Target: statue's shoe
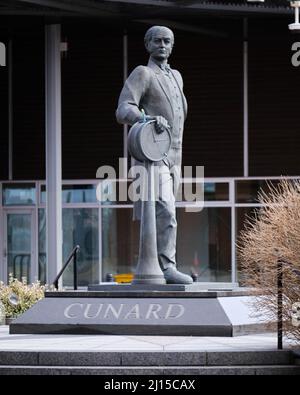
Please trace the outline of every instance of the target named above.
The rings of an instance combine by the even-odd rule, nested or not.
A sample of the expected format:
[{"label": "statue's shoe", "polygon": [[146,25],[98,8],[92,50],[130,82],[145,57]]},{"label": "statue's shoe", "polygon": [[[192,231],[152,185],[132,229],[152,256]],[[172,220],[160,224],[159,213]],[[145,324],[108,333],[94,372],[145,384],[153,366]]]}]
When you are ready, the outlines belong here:
[{"label": "statue's shoe", "polygon": [[171,267],[167,268],[168,269],[163,270],[164,277],[166,281],[167,284],[191,284],[193,283],[193,279],[190,276],[180,272],[175,268]]}]

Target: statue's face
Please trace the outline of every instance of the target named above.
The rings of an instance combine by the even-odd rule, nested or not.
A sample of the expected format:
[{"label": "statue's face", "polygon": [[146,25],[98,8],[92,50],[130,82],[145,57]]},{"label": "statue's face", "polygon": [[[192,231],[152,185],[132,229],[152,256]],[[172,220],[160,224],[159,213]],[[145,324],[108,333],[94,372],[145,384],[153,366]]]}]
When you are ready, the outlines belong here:
[{"label": "statue's face", "polygon": [[162,61],[167,60],[170,55],[172,51],[173,43],[173,39],[171,35],[171,33],[166,30],[158,30],[152,34],[152,38],[151,39],[147,44],[147,49],[151,56],[152,57],[157,60]]}]

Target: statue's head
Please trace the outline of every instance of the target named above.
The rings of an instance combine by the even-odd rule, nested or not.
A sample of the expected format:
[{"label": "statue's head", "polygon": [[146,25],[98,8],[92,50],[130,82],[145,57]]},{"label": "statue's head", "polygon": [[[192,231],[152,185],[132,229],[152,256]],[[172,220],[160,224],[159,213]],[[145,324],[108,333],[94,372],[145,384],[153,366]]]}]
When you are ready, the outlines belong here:
[{"label": "statue's head", "polygon": [[145,46],[151,57],[160,61],[167,60],[171,53],[174,43],[174,36],[173,32],[169,28],[162,26],[153,26],[148,29],[145,35],[144,40]]}]

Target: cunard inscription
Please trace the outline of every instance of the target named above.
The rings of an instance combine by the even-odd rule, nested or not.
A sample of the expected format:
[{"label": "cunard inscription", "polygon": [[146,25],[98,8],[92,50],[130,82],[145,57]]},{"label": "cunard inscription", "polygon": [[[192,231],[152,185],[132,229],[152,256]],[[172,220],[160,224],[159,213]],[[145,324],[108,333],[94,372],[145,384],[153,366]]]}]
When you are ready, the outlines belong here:
[{"label": "cunard inscription", "polygon": [[164,305],[157,303],[152,303],[140,305],[139,303],[134,304],[116,303],[115,304],[109,303],[72,303],[64,309],[64,316],[68,319],[78,319],[83,318],[87,320],[92,319],[105,319],[109,320],[113,319],[126,321],[127,320],[139,320],[143,319],[148,320],[160,320],[177,319],[183,316],[185,310],[184,306],[180,304],[168,303]]}]

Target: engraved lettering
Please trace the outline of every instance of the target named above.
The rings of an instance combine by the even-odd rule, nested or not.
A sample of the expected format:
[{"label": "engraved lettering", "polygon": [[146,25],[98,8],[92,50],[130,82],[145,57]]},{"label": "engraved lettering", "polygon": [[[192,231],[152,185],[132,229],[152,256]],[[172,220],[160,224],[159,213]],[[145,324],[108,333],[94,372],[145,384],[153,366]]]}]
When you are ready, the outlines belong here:
[{"label": "engraved lettering", "polygon": [[65,308],[63,314],[68,319],[72,319],[79,318],[89,320],[98,318],[100,320],[114,319],[115,320],[124,320],[133,319],[138,320],[142,319],[151,320],[159,320],[178,319],[184,315],[185,311],[184,305],[175,303],[169,303],[162,305],[158,303],[140,305],[139,303],[126,305],[126,303],[72,303]]},{"label": "engraved lettering", "polygon": [[124,306],[124,304],[121,304],[118,310],[113,306],[114,305],[109,304],[108,305],[105,312],[104,317],[104,318],[108,318],[109,313],[111,312],[113,316],[117,319],[121,317],[120,316]]},{"label": "engraved lettering", "polygon": [[162,318],[157,314],[162,308],[163,307],[159,304],[150,304],[145,318],[148,319],[153,315],[153,318],[158,319]]},{"label": "engraved lettering", "polygon": [[70,314],[70,311],[73,307],[78,306],[79,306],[81,310],[82,309],[84,305],[79,303],[75,303],[70,305],[64,310],[64,316],[67,318],[77,318],[78,316],[78,314]]},{"label": "engraved lettering", "polygon": [[93,305],[91,304],[87,304],[85,309],[84,312],[84,317],[88,319],[94,318],[98,317],[101,312],[102,308],[103,308],[103,304],[101,304],[99,305],[97,310],[95,314],[91,315],[89,315],[90,310]]},{"label": "engraved lettering", "polygon": [[[169,304],[168,308],[166,312],[165,319],[176,319],[180,317],[184,314],[185,310],[184,306],[180,304]],[[172,311],[175,310],[175,313]],[[172,314],[173,312],[173,316]]]},{"label": "engraved lettering", "polygon": [[131,316],[132,314],[132,317],[130,318],[140,319],[140,312],[139,305],[137,304],[135,304],[131,310],[125,315],[124,319],[128,319],[130,315]]}]

